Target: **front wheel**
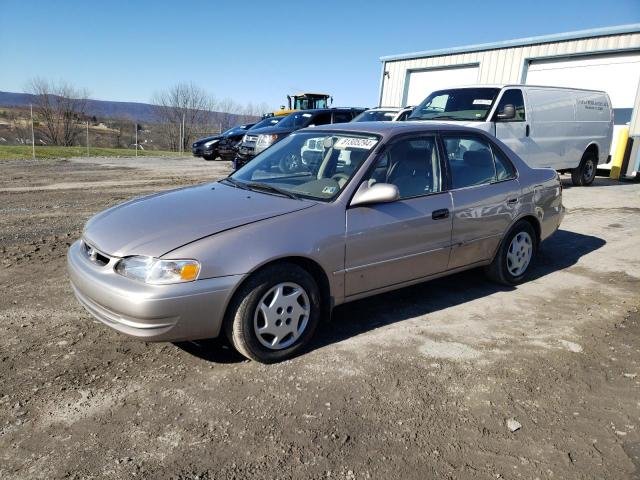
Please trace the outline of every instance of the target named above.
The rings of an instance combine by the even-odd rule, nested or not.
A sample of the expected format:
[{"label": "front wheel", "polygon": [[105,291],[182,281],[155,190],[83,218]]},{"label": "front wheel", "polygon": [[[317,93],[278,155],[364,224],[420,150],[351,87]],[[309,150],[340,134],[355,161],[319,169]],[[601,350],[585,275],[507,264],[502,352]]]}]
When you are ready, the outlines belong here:
[{"label": "front wheel", "polygon": [[578,186],[587,186],[592,184],[595,178],[597,169],[597,158],[593,153],[589,152],[584,154],[578,167],[571,170],[571,176],[573,185]]},{"label": "front wheel", "polygon": [[529,222],[522,220],[515,224],[508,234],[503,240],[493,261],[485,270],[489,278],[498,283],[506,285],[515,285],[521,283],[524,279],[537,252],[537,237],[533,227]]},{"label": "front wheel", "polygon": [[305,270],[295,264],[284,263],[265,268],[250,277],[237,293],[228,310],[225,325],[227,335],[236,349],[247,358],[263,363],[273,363],[292,357],[308,344],[319,322],[321,311],[320,291],[313,277]]}]

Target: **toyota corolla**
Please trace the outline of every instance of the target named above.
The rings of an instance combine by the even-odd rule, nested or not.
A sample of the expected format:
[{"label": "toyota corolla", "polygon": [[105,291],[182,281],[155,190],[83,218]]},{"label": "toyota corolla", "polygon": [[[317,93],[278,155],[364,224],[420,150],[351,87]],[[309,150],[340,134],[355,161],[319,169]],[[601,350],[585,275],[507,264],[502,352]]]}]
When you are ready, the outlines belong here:
[{"label": "toyota corolla", "polygon": [[553,169],[531,169],[503,143],[482,131],[452,125],[386,122],[364,122],[302,129],[281,141],[230,176],[219,181],[138,198],[101,212],[88,221],[81,237],[68,251],[68,270],[77,299],[94,317],[120,332],[148,341],[184,341],[226,335],[237,350],[250,359],[268,363],[291,357],[306,347],[319,323],[328,319],[333,308],[340,304],[475,267],[483,267],[491,279],[511,286],[524,281],[541,242],[557,230],[564,214],[561,183]]}]

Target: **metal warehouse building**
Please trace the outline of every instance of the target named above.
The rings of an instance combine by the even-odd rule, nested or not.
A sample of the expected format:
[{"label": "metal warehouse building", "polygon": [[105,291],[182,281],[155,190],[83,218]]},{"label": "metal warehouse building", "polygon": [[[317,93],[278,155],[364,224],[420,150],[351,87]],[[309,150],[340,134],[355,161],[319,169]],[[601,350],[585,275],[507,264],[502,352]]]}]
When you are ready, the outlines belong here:
[{"label": "metal warehouse building", "polygon": [[[383,106],[397,106],[416,105],[430,93],[441,88],[475,84],[529,84],[605,90],[609,95],[613,104],[616,126],[631,124],[631,136],[640,137],[640,88],[640,24],[634,24],[519,39],[507,41],[381,57],[382,69],[379,104]],[[638,141],[636,141],[632,158],[636,159]]]}]

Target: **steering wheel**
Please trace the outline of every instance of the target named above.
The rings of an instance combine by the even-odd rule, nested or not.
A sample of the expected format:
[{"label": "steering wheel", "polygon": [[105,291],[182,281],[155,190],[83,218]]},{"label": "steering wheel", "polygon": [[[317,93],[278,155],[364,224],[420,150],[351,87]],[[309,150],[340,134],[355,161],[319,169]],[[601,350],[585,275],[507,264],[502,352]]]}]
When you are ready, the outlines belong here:
[{"label": "steering wheel", "polygon": [[292,173],[297,171],[300,167],[300,160],[297,155],[291,153],[284,156],[280,159],[279,163],[279,167],[282,173]]},{"label": "steering wheel", "polygon": [[[331,179],[335,180],[339,185],[341,187],[348,182],[349,178],[349,175],[342,173],[337,173],[333,175],[332,175]],[[341,184],[341,180],[343,181]]]}]

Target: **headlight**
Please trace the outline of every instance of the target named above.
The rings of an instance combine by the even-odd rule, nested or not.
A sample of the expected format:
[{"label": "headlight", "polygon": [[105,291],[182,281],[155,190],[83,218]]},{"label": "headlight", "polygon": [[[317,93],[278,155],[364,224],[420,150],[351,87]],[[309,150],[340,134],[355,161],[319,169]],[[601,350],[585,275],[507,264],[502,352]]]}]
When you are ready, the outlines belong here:
[{"label": "headlight", "polygon": [[259,135],[256,142],[255,151],[256,154],[264,150],[273,144],[278,139],[278,135],[275,134],[271,135],[261,134],[263,135]]},{"label": "headlight", "polygon": [[115,271],[123,276],[149,284],[168,284],[186,282],[192,281],[197,279],[200,269],[200,263],[194,260],[164,260],[143,256],[134,256],[121,259],[115,266]]},{"label": "headlight", "polygon": [[209,148],[220,140],[216,140],[218,139],[214,140],[204,143],[204,147],[207,148]]}]

